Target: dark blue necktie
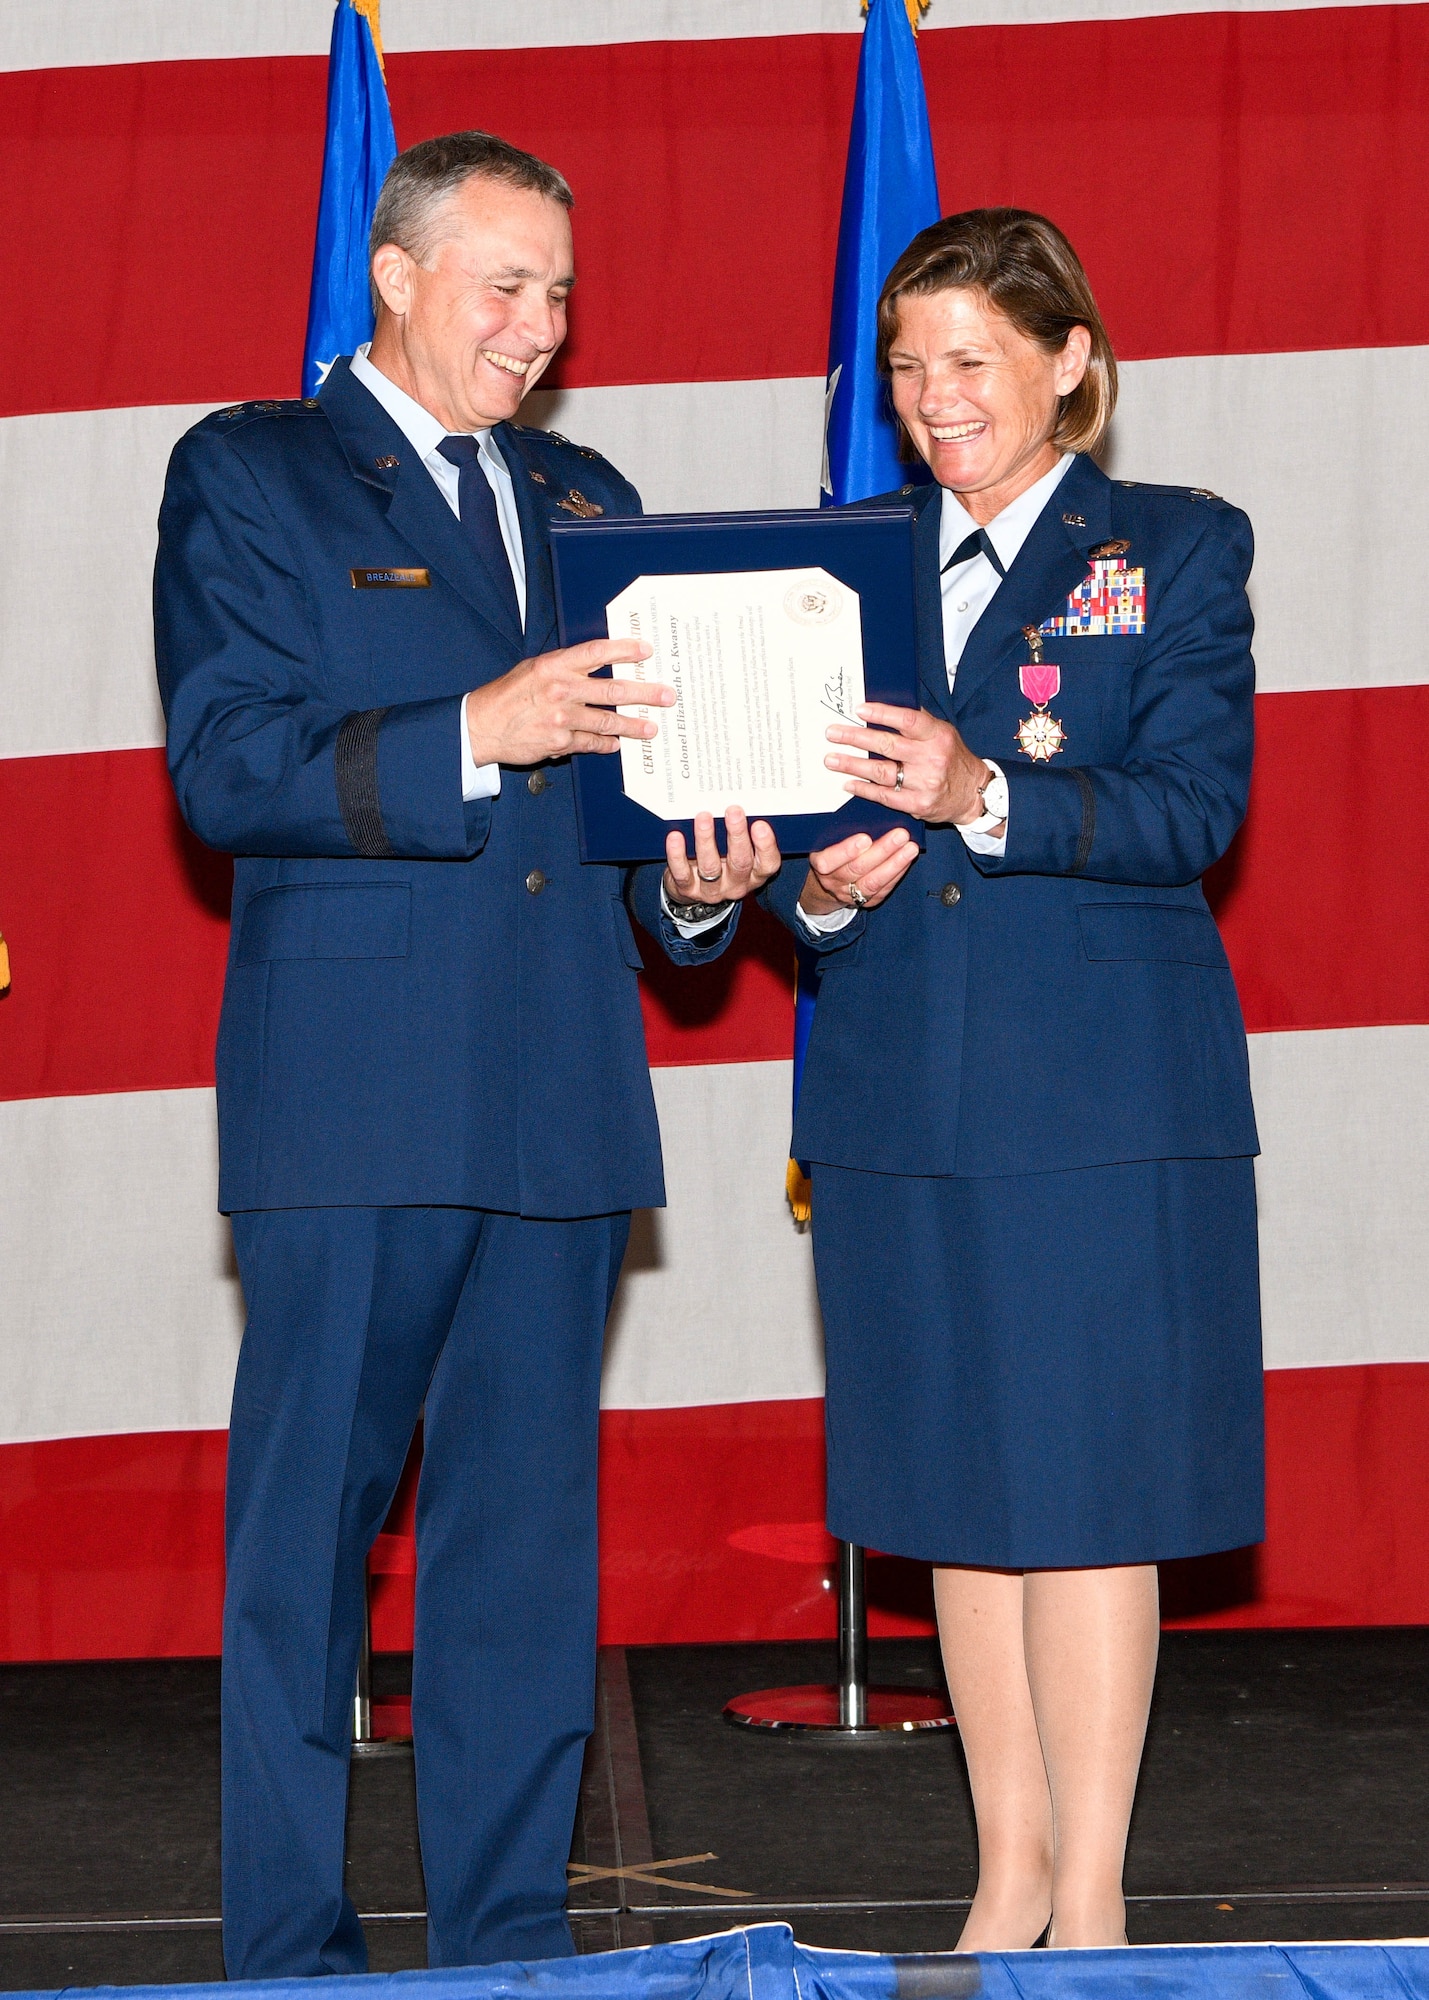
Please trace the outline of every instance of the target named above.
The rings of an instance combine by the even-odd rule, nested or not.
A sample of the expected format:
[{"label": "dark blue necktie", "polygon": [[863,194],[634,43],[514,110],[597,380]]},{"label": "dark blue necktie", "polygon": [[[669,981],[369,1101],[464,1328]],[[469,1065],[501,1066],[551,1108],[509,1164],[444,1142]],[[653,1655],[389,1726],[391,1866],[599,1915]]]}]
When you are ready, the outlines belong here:
[{"label": "dark blue necktie", "polygon": [[[941,574],[980,553],[984,555],[1001,577],[1005,577],[1006,572],[986,531],[979,528],[965,539],[942,566]],[[463,496],[463,512],[465,506]]]},{"label": "dark blue necktie", "polygon": [[481,465],[477,438],[467,435],[449,435],[437,447],[440,454],[459,469],[458,501],[461,527],[491,575],[500,604],[517,633],[523,629],[510,561],[501,532],[494,492]]}]

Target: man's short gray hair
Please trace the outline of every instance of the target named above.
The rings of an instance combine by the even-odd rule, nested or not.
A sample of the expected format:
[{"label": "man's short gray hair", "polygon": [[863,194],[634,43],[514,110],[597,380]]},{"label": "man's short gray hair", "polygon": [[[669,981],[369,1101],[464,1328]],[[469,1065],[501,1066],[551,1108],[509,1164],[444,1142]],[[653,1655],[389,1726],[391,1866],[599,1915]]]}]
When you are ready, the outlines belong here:
[{"label": "man's short gray hair", "polygon": [[[471,178],[479,177],[535,192],[569,209],[575,201],[567,181],[554,167],[494,135],[477,130],[436,137],[419,143],[399,154],[386,175],[375,210],[369,240],[369,265],[379,247],[394,242],[420,263],[425,261],[437,237],[436,220],[441,205]],[[375,282],[371,287],[375,312],[380,302]]]}]

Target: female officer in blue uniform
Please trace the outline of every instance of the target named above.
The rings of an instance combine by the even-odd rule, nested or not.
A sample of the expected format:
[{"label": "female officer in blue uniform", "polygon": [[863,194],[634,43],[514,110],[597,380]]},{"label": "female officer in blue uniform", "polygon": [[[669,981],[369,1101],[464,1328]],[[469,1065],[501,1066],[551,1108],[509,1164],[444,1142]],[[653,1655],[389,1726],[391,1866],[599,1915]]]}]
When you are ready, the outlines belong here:
[{"label": "female officer in blue uniform", "polygon": [[1109,480],[1092,460],[1115,404],[1115,362],[1080,262],[1053,224],[1018,210],[981,210],[943,220],[918,235],[890,274],[881,299],[879,356],[904,433],[937,482],[877,501],[917,506],[922,711],[866,706],[865,727],[832,727],[830,761],[857,794],[893,802],[925,823],[924,852],[902,832],[850,838],[779,875],[764,897],[820,954],[821,984],[793,1147],[812,1164],[815,1260],[827,1339],[829,1526],[838,1537],[934,1563],[939,1629],[978,1816],[980,1875],[962,1949],[1025,1948],[1048,1926],[1057,1946],[1124,1942],[1123,1856],[1159,1641],[1156,1562],[1247,1544],[1263,1534],[1262,1391],[1251,1107],[1243,1026],[1230,970],[1199,879],[1227,848],[1245,811],[1252,750],[1251,529],[1244,515],[1205,492]]}]

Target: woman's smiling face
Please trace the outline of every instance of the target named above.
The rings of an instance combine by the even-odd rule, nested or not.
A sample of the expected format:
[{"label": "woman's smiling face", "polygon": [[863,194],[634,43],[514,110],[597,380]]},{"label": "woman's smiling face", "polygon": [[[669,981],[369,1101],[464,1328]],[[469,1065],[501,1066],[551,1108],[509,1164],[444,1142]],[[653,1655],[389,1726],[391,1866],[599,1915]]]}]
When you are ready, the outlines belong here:
[{"label": "woman's smiling face", "polygon": [[1091,340],[1087,329],[1075,326],[1060,352],[1050,353],[1015,327],[981,292],[959,287],[900,299],[897,334],[889,350],[892,397],[896,412],[939,483],[963,497],[981,495],[975,517],[988,520],[1054,466],[1060,453],[1051,441],[1061,397],[1073,391],[1086,372]]}]

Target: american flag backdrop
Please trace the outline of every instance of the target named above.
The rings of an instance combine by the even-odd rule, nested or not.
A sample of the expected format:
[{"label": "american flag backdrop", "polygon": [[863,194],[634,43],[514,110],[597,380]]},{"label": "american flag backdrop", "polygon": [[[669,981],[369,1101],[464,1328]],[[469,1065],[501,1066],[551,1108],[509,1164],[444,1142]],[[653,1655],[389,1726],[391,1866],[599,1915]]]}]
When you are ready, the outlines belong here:
[{"label": "american flag backdrop", "polygon": [[[1250,821],[1210,886],[1247,1013],[1258,1115],[1269,1438],[1269,1537],[1263,1549],[1167,1574],[1172,1616],[1235,1623],[1429,1622],[1429,783],[1429,5],[1099,0],[934,0],[919,40],[945,208],[1010,202],[1051,214],[1082,252],[1125,369],[1107,467],[1116,475],[1214,488],[1255,523],[1259,746]],[[0,913],[15,982],[0,1006],[0,1658],[206,1653],[218,1647],[224,1426],[242,1313],[226,1225],[217,1215],[212,1054],[226,939],[227,865],[181,831],[164,770],[148,608],[156,510],[173,440],[212,406],[297,393],[322,151],[329,0],[19,0],[0,11],[0,117],[8,305],[0,354]],[[579,282],[567,350],[526,414],[610,455],[655,509],[813,505],[817,497],[833,257],[860,28],[857,0],[384,0],[387,77],[398,144],[470,125],[491,128],[558,164],[574,185]],[[820,1340],[809,1249],[784,1207],[794,972],[788,938],[751,912],[729,957],[695,976],[653,965],[644,991],[671,1206],[638,1221],[608,1346],[603,1447],[603,1634],[612,1642],[817,1635],[834,1629],[822,1500]],[[401,1645],[411,1622],[402,1504],[379,1553],[378,1644]],[[890,1561],[870,1565],[874,1632],[917,1629],[926,1579]],[[1056,1087],[1056,1047],[1028,1048],[1007,1093]]]}]

